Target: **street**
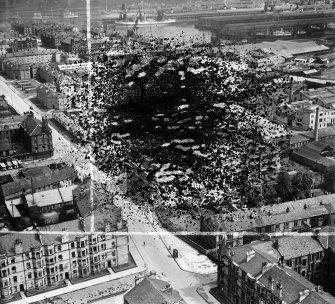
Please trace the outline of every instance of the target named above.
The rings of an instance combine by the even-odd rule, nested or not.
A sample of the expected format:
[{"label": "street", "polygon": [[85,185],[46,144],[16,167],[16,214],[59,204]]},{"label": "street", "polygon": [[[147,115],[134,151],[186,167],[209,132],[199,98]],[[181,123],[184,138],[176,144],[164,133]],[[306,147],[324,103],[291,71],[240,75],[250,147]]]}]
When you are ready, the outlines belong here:
[{"label": "street", "polygon": [[[128,222],[129,232],[142,233],[131,236],[145,262],[149,270],[155,270],[158,278],[170,282],[173,288],[177,289],[188,304],[203,304],[208,303],[197,293],[196,289],[203,284],[207,284],[216,280],[216,274],[204,275],[196,274],[182,270],[180,268],[172,257],[150,222],[147,219],[144,213],[137,206],[131,206],[131,208],[124,208],[124,215]],[[77,170],[83,174],[94,171],[94,179],[105,179],[105,175],[97,170],[95,166],[91,165],[85,156],[85,151],[67,140],[63,135],[50,125],[52,131],[54,150],[54,158],[62,157],[68,164],[74,164]],[[1,94],[5,94],[8,101],[18,113],[23,114],[23,112],[30,111],[31,102],[28,100],[24,100],[19,96],[7,85],[2,77],[0,77],[0,90]],[[41,119],[41,113],[34,111],[36,118]],[[124,207],[124,201],[120,201],[119,205]],[[173,235],[171,237],[177,237]]]},{"label": "street", "polygon": [[194,304],[208,303],[197,293],[196,289],[200,286],[216,280],[216,274],[202,275],[192,273],[181,270],[180,268],[172,257],[152,225],[147,219],[144,212],[136,206],[129,204],[124,205],[123,214],[128,221],[129,232],[135,232],[136,235],[131,236],[142,256],[146,262],[149,270],[155,270],[157,274],[157,278],[167,281],[177,290],[178,290],[187,303],[196,303]]}]

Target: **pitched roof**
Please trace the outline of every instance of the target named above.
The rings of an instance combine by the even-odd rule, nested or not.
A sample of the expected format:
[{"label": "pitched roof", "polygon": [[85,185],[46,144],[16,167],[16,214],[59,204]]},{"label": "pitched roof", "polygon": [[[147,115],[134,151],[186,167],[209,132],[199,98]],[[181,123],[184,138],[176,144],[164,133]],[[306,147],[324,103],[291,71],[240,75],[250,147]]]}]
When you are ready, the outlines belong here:
[{"label": "pitched roof", "polygon": [[[299,293],[302,291],[307,291],[305,299],[299,303],[310,304],[326,304],[334,303],[334,298],[330,297],[331,303],[325,299],[319,294],[315,292],[315,285],[309,282],[305,279],[293,271],[289,269],[280,267],[278,265],[274,265],[268,270],[258,279],[261,284],[265,287],[271,291],[271,279],[275,280],[274,281],[274,288],[272,292],[275,296],[283,301],[288,304],[294,304],[299,302]],[[282,288],[282,297],[280,298],[279,290],[278,286],[280,281]]]},{"label": "pitched roof", "polygon": [[36,232],[32,232],[31,234],[26,234],[24,235],[17,233],[18,234],[12,233],[1,236],[0,237],[0,254],[6,254],[7,256],[11,256],[15,255],[14,246],[14,244],[16,240],[20,240],[22,242],[23,252],[27,252],[31,250],[31,248],[40,248],[42,244],[40,242],[38,238],[38,236]]},{"label": "pitched roof", "polygon": [[[267,255],[266,255],[262,252],[254,248],[249,244],[249,245],[244,245],[239,247],[235,247],[231,249],[231,253],[232,251],[234,255],[234,262],[238,264],[241,269],[255,278],[261,273],[263,265],[265,264],[262,263],[274,263],[278,260],[271,256]],[[248,262],[247,260],[247,252],[252,252],[253,256]]]},{"label": "pitched roof", "polygon": [[211,231],[216,231],[220,230],[228,232],[242,231],[258,227],[261,227],[283,223],[291,221],[313,217],[328,214],[334,210],[335,206],[335,193],[327,195],[309,198],[300,200],[265,206],[259,208],[235,211],[230,213],[218,215],[210,215],[207,221],[211,221],[212,225]]},{"label": "pitched roof", "polygon": [[272,247],[272,241],[259,244],[252,245],[252,247],[259,249],[263,252],[279,258],[281,255],[286,260],[319,252],[323,252],[323,249],[319,242],[310,236],[306,235],[301,235],[297,236],[286,236],[277,238],[278,242],[278,246],[277,250]]},{"label": "pitched roof", "polygon": [[[25,120],[22,123],[23,128],[25,129],[27,133],[31,136],[40,135],[38,134],[44,133],[43,130],[42,123],[35,118],[31,116],[27,116]],[[47,132],[50,133],[51,133],[51,129],[48,125],[47,127]]]},{"label": "pitched roof", "polygon": [[[39,170],[37,169],[37,168],[28,168],[33,170],[30,170],[28,170],[28,175],[29,177],[11,182],[1,186],[4,197],[11,195],[21,192],[24,188],[25,190],[33,188],[38,189],[50,185],[56,184],[62,181],[69,179],[73,179],[76,175],[75,169],[72,167],[66,167],[59,170],[52,171],[47,170],[42,170],[39,175],[37,175]],[[44,174],[41,173],[44,171]],[[34,170],[32,169],[36,169],[38,170]]]},{"label": "pitched roof", "polygon": [[128,293],[124,295],[124,299],[130,304],[159,304],[163,303],[170,304],[179,303],[183,303],[182,300],[183,300],[179,294],[179,292],[172,289],[167,291],[166,288],[169,284],[169,283],[161,280],[148,278],[146,277],[129,291]]},{"label": "pitched roof", "polygon": [[49,173],[49,174],[51,173],[51,169],[47,166],[36,166],[38,167],[25,168],[21,169],[21,172],[25,178],[29,178],[44,174]]}]

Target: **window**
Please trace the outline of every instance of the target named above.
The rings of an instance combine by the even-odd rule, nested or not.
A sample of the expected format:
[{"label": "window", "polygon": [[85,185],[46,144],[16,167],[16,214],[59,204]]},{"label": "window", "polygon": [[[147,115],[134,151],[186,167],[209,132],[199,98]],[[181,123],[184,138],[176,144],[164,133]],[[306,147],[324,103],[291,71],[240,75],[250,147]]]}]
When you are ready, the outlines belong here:
[{"label": "window", "polygon": [[76,247],[75,246],[74,242],[71,242],[71,247],[72,249]]},{"label": "window", "polygon": [[62,249],[61,245],[58,245],[57,249],[59,250],[57,251],[61,251]]},{"label": "window", "polygon": [[62,271],[63,271],[63,264],[60,264],[59,266],[59,270]]},{"label": "window", "polygon": [[17,276],[14,276],[13,278],[13,282],[16,283],[17,281]]},{"label": "window", "polygon": [[49,255],[52,255],[53,254],[53,250],[51,248],[49,251]]},{"label": "window", "polygon": [[294,227],[297,227],[298,225],[298,221],[294,221]]},{"label": "window", "polygon": [[30,269],[31,268],[31,264],[28,262],[26,265],[27,269]]},{"label": "window", "polygon": [[72,258],[75,258],[76,257],[76,253],[74,252],[72,252]]},{"label": "window", "polygon": [[16,267],[14,265],[12,268],[12,273],[15,273],[16,271]]},{"label": "window", "polygon": [[60,261],[64,259],[63,258],[62,255],[59,255],[58,258]]},{"label": "window", "polygon": [[28,279],[31,279],[32,278],[32,274],[30,273],[28,273]]}]

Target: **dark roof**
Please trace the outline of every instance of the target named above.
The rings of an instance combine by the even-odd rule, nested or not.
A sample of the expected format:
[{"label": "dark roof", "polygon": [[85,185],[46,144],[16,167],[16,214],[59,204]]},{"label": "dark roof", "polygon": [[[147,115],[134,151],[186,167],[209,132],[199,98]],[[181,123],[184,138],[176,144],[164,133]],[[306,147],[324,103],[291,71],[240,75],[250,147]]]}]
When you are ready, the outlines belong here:
[{"label": "dark roof", "polygon": [[308,141],[311,141],[311,138],[306,136],[302,134],[298,134],[296,135],[291,137],[290,140],[290,144],[292,144],[290,145],[304,142]]},{"label": "dark roof", "polygon": [[[320,128],[318,132],[319,132],[318,137],[319,135],[319,139],[321,139],[325,137],[328,137],[335,136],[335,126],[331,126],[324,128]],[[301,134],[312,139],[314,138],[314,131],[308,131]]]},{"label": "dark roof", "polygon": [[283,256],[285,260],[298,257],[307,255],[319,252],[323,252],[323,249],[319,242],[310,236],[300,235],[298,236],[294,236],[284,237],[278,238],[278,252]]},{"label": "dark roof", "polygon": [[243,231],[259,227],[263,227],[291,221],[329,214],[329,212],[334,212],[335,204],[335,193],[327,195],[303,199],[301,200],[287,202],[279,204],[269,205],[254,209],[240,210],[224,214],[217,215],[211,214],[205,218],[207,223],[211,225],[208,231],[218,231],[222,228],[222,231],[230,232]]},{"label": "dark roof", "polygon": [[[274,281],[274,289],[272,293],[286,303],[291,304],[299,302],[299,293],[302,291],[307,291],[307,294],[304,300],[299,303],[310,304],[326,304],[334,303],[334,298],[329,297],[331,302],[325,300],[322,296],[315,292],[315,285],[314,285],[296,273],[296,275],[292,270],[274,265],[261,276],[259,280],[265,287],[271,290],[271,279],[275,280]],[[279,297],[279,289],[278,287],[280,281],[282,288],[282,298]]]},{"label": "dark roof", "polygon": [[2,139],[4,140],[0,140],[0,149],[1,153],[3,151],[8,151],[12,149],[12,147],[11,142],[7,139]]},{"label": "dark roof", "polygon": [[22,242],[23,252],[27,252],[31,250],[31,248],[40,248],[42,244],[40,242],[36,233],[37,232],[33,232],[30,234],[24,234],[26,235],[12,233],[5,235],[1,236],[0,239],[0,254],[6,254],[7,256],[11,256],[15,255],[14,246],[14,244],[16,240],[20,240]]},{"label": "dark roof", "polygon": [[[42,133],[45,133],[42,126],[42,123],[35,118],[31,116],[27,116],[25,120],[22,123],[23,128],[24,128],[29,135],[32,136],[38,135]],[[47,132],[50,133],[51,133],[51,129],[48,125],[47,127]]]},{"label": "dark roof", "polygon": [[47,166],[36,166],[38,167],[25,168],[21,170],[21,172],[25,178],[29,178],[44,174],[49,173],[49,174],[51,173],[51,169]]},{"label": "dark roof", "polygon": [[[232,251],[234,255],[234,262],[236,262],[242,270],[249,274],[255,278],[261,273],[263,264],[264,262],[269,263],[273,263],[277,262],[277,259],[269,255],[267,255],[249,245],[243,245],[245,246],[235,247],[230,250]],[[248,261],[247,260],[247,252],[253,253],[253,257]]]},{"label": "dark roof", "polygon": [[319,238],[320,242],[324,248],[325,249],[332,248],[335,252],[335,227],[329,226],[324,226],[326,227],[321,227],[319,230]]},{"label": "dark roof", "polygon": [[308,149],[310,149],[318,153],[324,152],[325,151],[329,151],[333,149],[328,145],[322,142],[318,141],[313,141],[307,145]]},{"label": "dark roof", "polygon": [[[10,183],[6,184],[2,186],[2,192],[5,197],[13,194],[18,193],[24,189],[31,189],[32,187],[35,189],[41,188],[45,186],[51,185],[67,179],[73,179],[76,175],[75,169],[72,167],[66,167],[58,170],[47,172],[43,174],[37,175],[32,175],[32,177],[24,178],[25,179],[16,180]],[[32,170],[33,173],[36,173],[36,171]],[[34,169],[36,168],[31,168]]]},{"label": "dark roof", "polygon": [[1,175],[0,178],[0,185],[6,184],[12,182],[13,180],[12,176],[9,174],[5,174],[7,175]]},{"label": "dark roof", "polygon": [[102,187],[98,187],[95,183],[93,186],[93,204],[91,203],[90,190],[90,179],[83,184],[79,186],[73,190],[73,195],[74,201],[77,207],[80,216],[84,217],[90,215],[93,210],[96,212],[101,211],[99,212],[105,213],[103,212],[110,214],[111,216],[118,217],[120,216],[120,208],[119,208],[113,204],[113,198],[110,193]]},{"label": "dark roof", "polygon": [[309,160],[315,163],[322,165],[326,167],[330,167],[335,165],[335,161],[331,159],[325,157],[321,155],[320,154],[320,153],[315,151],[312,147],[307,146],[303,146],[292,152],[292,157],[296,156],[301,157],[307,160]]},{"label": "dark roof", "polygon": [[140,282],[135,286],[126,294],[124,296],[125,301],[129,304],[160,304],[162,303],[167,304],[182,303],[183,300],[179,294],[179,292],[172,289],[164,291],[169,284],[169,283],[161,280],[149,278],[146,277]]}]

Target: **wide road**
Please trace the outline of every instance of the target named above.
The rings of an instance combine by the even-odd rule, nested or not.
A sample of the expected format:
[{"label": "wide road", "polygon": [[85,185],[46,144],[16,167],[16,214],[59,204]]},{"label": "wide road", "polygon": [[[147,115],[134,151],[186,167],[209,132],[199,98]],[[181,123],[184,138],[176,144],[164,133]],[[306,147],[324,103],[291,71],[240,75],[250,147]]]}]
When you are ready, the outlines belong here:
[{"label": "wide road", "polygon": [[123,207],[123,215],[128,221],[129,232],[134,234],[132,237],[137,246],[137,247],[147,264],[149,270],[155,270],[157,274],[157,278],[167,281],[177,290],[178,290],[187,303],[204,304],[208,303],[197,293],[196,289],[200,286],[216,280],[216,274],[206,275],[201,275],[181,270],[156,232],[151,223],[147,219],[143,211],[136,206],[130,204]]},{"label": "wide road", "polygon": [[[129,232],[135,232],[132,238],[147,265],[149,270],[155,270],[158,277],[169,282],[178,291],[188,304],[204,304],[208,303],[196,292],[197,287],[215,280],[216,275],[201,275],[195,274],[181,270],[174,260],[154,229],[151,224],[146,218],[144,214],[139,208],[133,206],[130,208],[124,208],[124,215],[128,222]],[[93,170],[84,159],[83,155],[73,143],[68,142],[64,136],[51,126],[52,130],[53,142],[55,150],[55,158],[64,157],[69,163],[73,163],[76,167],[80,166],[83,170]],[[5,94],[10,104],[18,113],[23,114],[23,112],[30,111],[30,106],[33,106],[36,119],[41,119],[43,113],[38,112],[39,110],[35,108],[29,100],[25,100],[21,97],[0,77],[0,94]],[[122,205],[124,203],[118,202]]]},{"label": "wide road", "polygon": [[[78,171],[80,175],[86,175],[92,169],[89,164],[88,159],[85,159],[84,151],[79,149],[79,147],[67,140],[66,136],[63,136],[61,132],[49,124],[51,128],[52,132],[52,136],[54,149],[54,154],[52,158],[55,159],[62,158],[66,162],[75,166]],[[5,79],[0,75],[0,95],[4,94],[9,105],[13,107],[17,113],[21,115],[25,112],[33,111],[35,117],[40,120],[45,113],[35,106],[28,98],[24,98],[20,96],[19,89],[15,88],[12,83],[7,83]],[[32,111],[30,107],[32,107]]]}]

